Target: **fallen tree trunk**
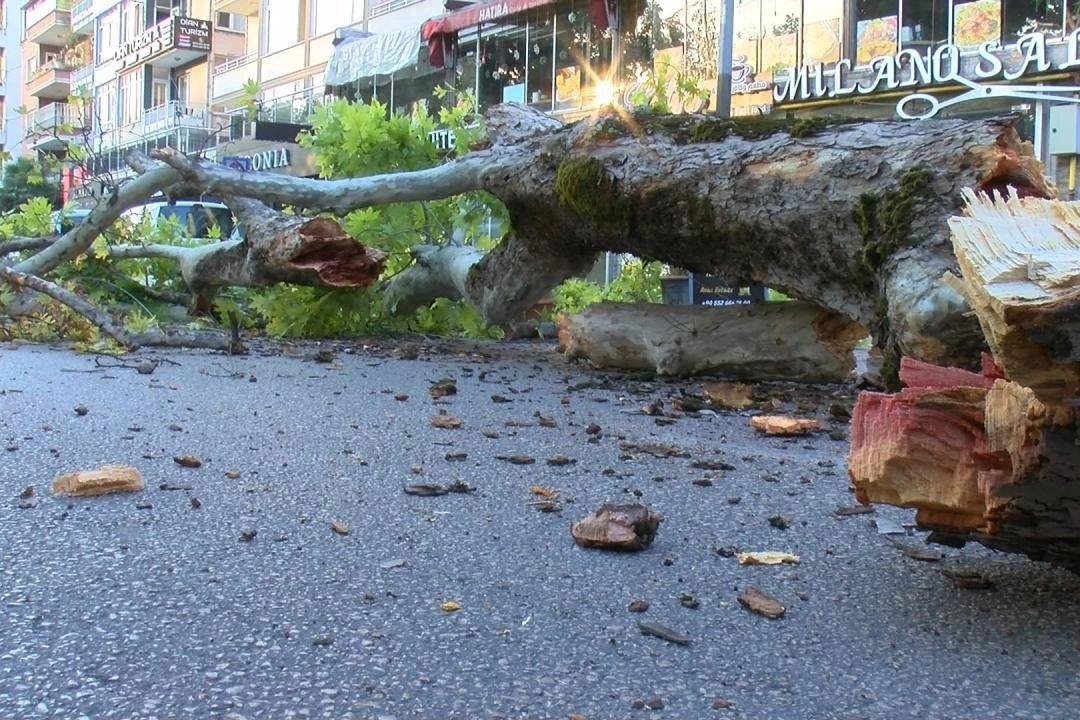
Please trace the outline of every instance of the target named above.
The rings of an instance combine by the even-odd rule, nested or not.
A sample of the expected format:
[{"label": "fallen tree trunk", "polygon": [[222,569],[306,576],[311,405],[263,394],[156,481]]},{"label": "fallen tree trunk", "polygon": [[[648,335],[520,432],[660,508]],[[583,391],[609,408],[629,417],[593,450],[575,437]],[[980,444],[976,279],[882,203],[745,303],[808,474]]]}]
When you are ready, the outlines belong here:
[{"label": "fallen tree trunk", "polygon": [[959,542],[970,540],[1080,570],[1080,430],[1076,414],[1079,371],[1075,279],[1080,268],[1080,215],[1076,204],[1015,197],[991,199],[968,193],[968,213],[952,221],[954,247],[964,276],[949,281],[970,300],[995,356],[980,374],[927,366],[904,359],[899,377],[908,387],[895,395],[862,393],[853,413],[849,475],[859,500],[917,508],[917,524],[938,532],[934,537]]},{"label": "fallen tree trunk", "polygon": [[785,380],[815,383],[842,382],[849,379],[854,367],[853,349],[858,341],[866,336],[866,330],[846,317],[804,303],[782,302],[721,307],[609,303],[593,305],[579,313],[558,318],[559,345],[570,359],[584,358],[601,367],[654,371],[659,375],[682,376],[709,374],[738,379]]},{"label": "fallen tree trunk", "polygon": [[830,125],[762,121],[740,122],[701,116],[628,116],[611,111],[567,127],[523,106],[501,105],[487,114],[490,147],[431,170],[338,181],[319,181],[246,173],[191,160],[169,150],[154,153],[190,182],[222,195],[240,194],[336,213],[380,203],[430,199],[483,188],[507,204],[514,233],[469,269],[465,296],[491,324],[516,318],[560,280],[588,269],[602,250],[621,251],[718,276],[733,286],[759,282],[851,318],[870,329],[881,346],[928,360],[968,364],[976,360],[985,342],[961,295],[940,278],[956,264],[949,246],[947,220],[955,213],[956,193],[965,186],[984,191],[1010,186],[1023,195],[1052,197],[1054,190],[1009,121],[846,122]]}]

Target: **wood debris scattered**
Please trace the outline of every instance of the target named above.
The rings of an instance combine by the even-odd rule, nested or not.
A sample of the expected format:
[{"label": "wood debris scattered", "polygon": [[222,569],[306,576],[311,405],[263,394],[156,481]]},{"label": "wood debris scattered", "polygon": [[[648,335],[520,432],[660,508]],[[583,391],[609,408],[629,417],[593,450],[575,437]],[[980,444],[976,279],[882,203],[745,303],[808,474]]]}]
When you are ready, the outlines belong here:
[{"label": "wood debris scattered", "polygon": [[662,517],[643,505],[635,504],[604,504],[587,517],[574,524],[571,529],[572,536],[579,546],[629,551],[638,551],[646,548],[653,542]]},{"label": "wood debris scattered", "polygon": [[820,429],[820,422],[814,419],[800,418],[778,415],[758,415],[750,418],[750,425],[755,429],[768,435],[786,436],[803,435]]},{"label": "wood debris scattered", "polygon": [[739,594],[738,600],[741,605],[751,611],[770,619],[778,619],[785,614],[786,608],[780,601],[754,586],[749,586]]},{"label": "wood debris scattered", "polygon": [[143,478],[136,468],[124,465],[106,465],[95,469],[59,475],[51,482],[51,491],[54,495],[79,496],[94,496],[113,493],[141,491],[144,487]]}]

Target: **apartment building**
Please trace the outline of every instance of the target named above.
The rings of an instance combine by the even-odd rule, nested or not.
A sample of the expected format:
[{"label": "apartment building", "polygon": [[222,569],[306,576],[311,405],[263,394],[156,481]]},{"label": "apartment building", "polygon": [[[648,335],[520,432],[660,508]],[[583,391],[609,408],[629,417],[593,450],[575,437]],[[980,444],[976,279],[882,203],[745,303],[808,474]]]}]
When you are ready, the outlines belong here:
[{"label": "apartment building", "polygon": [[18,105],[17,101],[9,102],[9,92],[20,85],[19,64],[20,26],[18,20],[20,9],[17,4],[11,3],[6,0],[0,0],[0,150],[14,154],[17,150],[20,137],[21,125],[17,120],[18,115],[15,111]]},{"label": "apartment building", "polygon": [[[220,58],[211,73],[211,100],[216,109],[235,118],[234,128],[242,128],[230,143],[219,148],[218,160],[240,167],[303,176],[316,172],[309,152],[292,142],[315,103],[328,93],[326,70],[334,54],[349,53],[350,44],[358,35],[397,36],[393,52],[401,54],[411,71],[399,73],[398,82],[407,84],[425,57],[419,34],[420,25],[429,16],[443,12],[443,0],[214,0],[214,11],[245,17],[247,30],[245,49],[233,57]],[[368,99],[374,94],[386,102],[391,98],[391,76],[368,72],[372,66],[357,55],[339,63],[350,83],[367,89],[358,94]],[[251,83],[258,85],[257,122],[248,122]],[[423,96],[430,96],[430,85],[423,90]]]},{"label": "apartment building", "polygon": [[243,20],[214,13],[208,0],[32,0],[22,5],[22,105],[27,109],[24,131],[26,152],[52,152],[62,159],[73,144],[83,148],[88,156],[80,163],[70,163],[62,174],[62,184],[75,195],[92,192],[101,182],[83,182],[107,176],[114,182],[130,174],[122,158],[133,148],[147,150],[168,145],[195,154],[210,152],[218,141],[223,121],[212,114],[210,104],[210,69],[216,54],[234,55],[245,46]]}]

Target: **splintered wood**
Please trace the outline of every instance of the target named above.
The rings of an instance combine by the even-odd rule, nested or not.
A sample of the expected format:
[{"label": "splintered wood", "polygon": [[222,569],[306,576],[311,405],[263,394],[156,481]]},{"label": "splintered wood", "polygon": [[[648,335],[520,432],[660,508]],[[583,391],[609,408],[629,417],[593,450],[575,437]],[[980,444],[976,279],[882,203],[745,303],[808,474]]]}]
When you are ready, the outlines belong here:
[{"label": "splintered wood", "polygon": [[1016,196],[1015,190],[1007,200],[997,195],[994,199],[965,190],[966,215],[950,219],[953,247],[963,278],[947,276],[946,280],[965,296],[977,316],[997,364],[1011,380],[1031,389],[1043,402],[1058,403],[1075,397],[1080,389],[1080,209],[1080,204]]},{"label": "splintered wood", "polygon": [[84,470],[57,476],[52,482],[51,490],[54,495],[79,496],[93,496],[113,493],[141,491],[144,487],[143,479],[137,468],[121,465],[107,465],[91,470]]}]

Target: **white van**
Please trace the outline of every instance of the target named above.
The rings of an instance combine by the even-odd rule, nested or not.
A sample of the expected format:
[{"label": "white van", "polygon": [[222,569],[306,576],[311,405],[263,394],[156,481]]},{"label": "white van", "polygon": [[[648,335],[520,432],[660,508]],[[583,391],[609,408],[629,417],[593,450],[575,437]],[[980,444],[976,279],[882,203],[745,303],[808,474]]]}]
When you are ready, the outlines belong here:
[{"label": "white van", "polygon": [[[236,222],[229,208],[222,203],[205,201],[154,201],[125,210],[120,216],[133,223],[139,223],[144,217],[148,218],[150,224],[155,225],[160,221],[167,218],[175,219],[184,235],[193,239],[224,239],[232,236]],[[209,230],[214,226],[220,231],[211,237]]]}]

